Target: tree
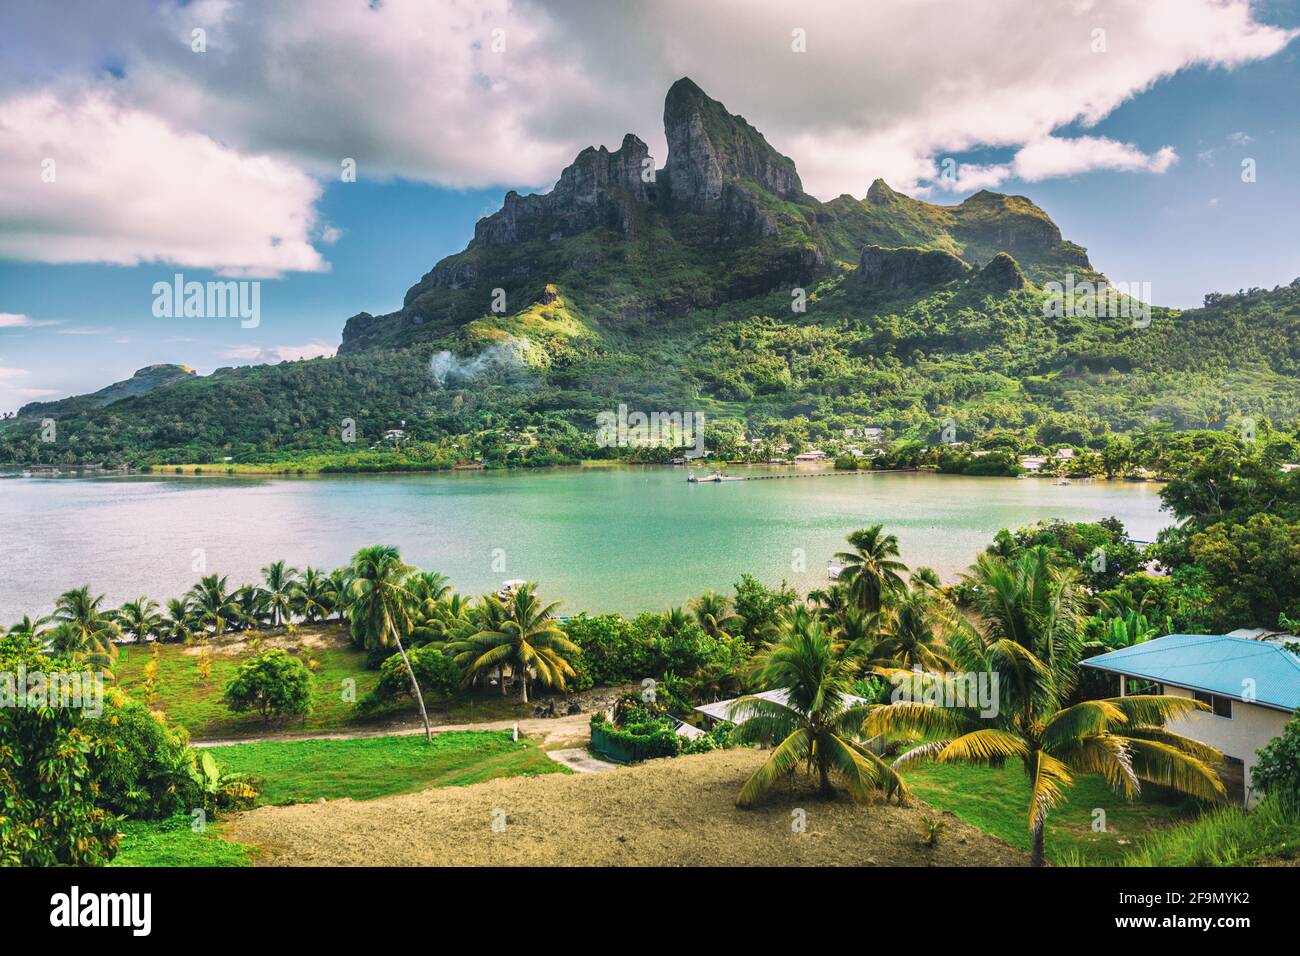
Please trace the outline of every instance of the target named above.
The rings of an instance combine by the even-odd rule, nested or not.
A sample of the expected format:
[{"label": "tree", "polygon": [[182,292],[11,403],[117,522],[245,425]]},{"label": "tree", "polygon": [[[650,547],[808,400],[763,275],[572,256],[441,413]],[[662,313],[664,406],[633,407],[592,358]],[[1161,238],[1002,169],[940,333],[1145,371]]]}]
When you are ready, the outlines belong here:
[{"label": "tree", "polygon": [[504,667],[509,666],[520,683],[520,700],[527,704],[529,672],[534,671],[540,683],[564,691],[567,679],[576,675],[568,659],[581,653],[554,621],[553,613],[559,602],[543,606],[536,596],[534,584],[528,583],[516,589],[508,601],[504,602],[490,596],[487,601],[498,603],[500,611],[492,625],[477,632],[467,639],[448,645],[457,663],[464,670],[466,684],[493,668],[501,670],[504,690]]},{"label": "tree", "polygon": [[113,641],[120,636],[120,628],[111,615],[100,609],[105,595],[91,597],[88,585],[65,592],[57,598],[52,619],[56,624],[53,632],[52,645],[54,649],[77,660],[82,660],[95,665],[106,667],[117,657],[117,649]]},{"label": "tree", "polygon": [[228,626],[239,619],[240,609],[228,591],[227,578],[214,574],[203,577],[189,592],[197,618],[201,626],[212,631],[216,635],[222,635]]},{"label": "tree", "polygon": [[[1097,773],[1131,799],[1146,780],[1205,799],[1221,798],[1226,791],[1213,767],[1222,757],[1215,749],[1166,730],[1167,721],[1206,707],[1191,698],[1143,695],[1068,703],[1077,681],[1082,629],[1082,590],[1077,569],[1055,567],[1048,547],[1038,546],[1009,559],[983,553],[966,577],[972,585],[973,623],[949,605],[945,618],[949,649],[960,678],[956,682],[932,673],[920,682],[911,671],[886,673],[903,690],[902,699],[874,708],[865,726],[872,733],[912,732],[931,739],[897,758],[895,769],[923,760],[999,766],[1009,759],[1020,759],[1031,786],[1028,824],[1031,835],[1031,865],[1044,863],[1044,828],[1048,813],[1063,801],[1076,773]],[[962,675],[986,676],[989,700],[973,701]]]},{"label": "tree", "polygon": [[883,616],[882,633],[871,654],[872,662],[904,669],[920,668],[926,670],[943,670],[948,664],[943,638],[936,625],[933,610],[937,599],[933,591],[914,590],[907,593],[897,604]]},{"label": "tree", "polygon": [[375,545],[360,549],[353,557],[348,597],[348,612],[353,640],[368,648],[386,647],[393,643],[401,657],[424,724],[427,743],[433,741],[422,694],[401,640],[401,634],[410,634],[413,624],[411,613],[412,597],[401,583],[413,569],[402,563],[398,550],[392,546]]},{"label": "tree", "polygon": [[293,608],[293,596],[296,589],[296,579],[298,572],[297,568],[286,567],[286,562],[281,560],[273,562],[261,570],[266,586],[265,590],[267,606],[269,610],[273,626],[278,626],[292,617]]},{"label": "tree", "polygon": [[339,593],[334,589],[332,580],[318,569],[308,566],[303,571],[301,577],[296,583],[290,594],[290,605],[292,612],[302,617],[306,622],[311,623],[328,618],[338,602]]},{"label": "tree", "polygon": [[1282,733],[1258,751],[1258,760],[1252,771],[1250,785],[1277,799],[1284,809],[1300,818],[1300,710],[1291,716]]},{"label": "tree", "polygon": [[282,649],[275,648],[256,655],[241,663],[234,677],[224,689],[223,698],[233,712],[239,713],[255,709],[267,723],[272,716],[299,715],[305,716],[312,711],[311,696],[313,677],[303,661]]},{"label": "tree", "polygon": [[730,638],[732,630],[742,623],[740,616],[730,610],[730,601],[726,596],[713,591],[707,591],[691,603],[691,608],[697,621],[707,634],[716,638]]},{"label": "tree", "polygon": [[882,524],[849,533],[847,540],[854,550],[834,555],[844,568],[839,578],[848,586],[850,594],[861,607],[870,612],[879,612],[891,596],[905,589],[902,573],[907,571],[907,566],[897,559],[900,553],[896,536],[884,533]]},{"label": "tree", "polygon": [[[19,705],[15,700],[0,706],[0,866],[89,866],[106,864],[115,855],[118,843],[117,818],[96,803],[94,763],[105,755],[105,745],[93,730],[98,721],[70,706],[51,706],[47,700],[37,705]],[[43,655],[40,646],[22,634],[0,638],[0,674],[72,673],[80,670],[69,657]],[[15,685],[14,691],[25,694],[29,688]]]},{"label": "tree", "polygon": [[775,745],[769,757],[742,787],[736,805],[753,806],[781,778],[795,771],[801,763],[818,778],[822,795],[833,795],[832,774],[839,778],[855,798],[863,798],[880,789],[903,799],[907,790],[893,770],[860,743],[860,731],[870,706],[850,704],[851,686],[865,659],[865,647],[860,644],[838,646],[824,630],[820,619],[801,611],[790,616],[784,635],[766,656],[762,676],[765,686],[788,691],[785,704],[757,696],[742,697],[733,705],[732,718],[738,725],[733,738],[739,742]]},{"label": "tree", "polygon": [[166,603],[166,612],[159,626],[158,633],[160,640],[175,642],[184,642],[189,640],[197,624],[195,610],[190,597],[187,595],[180,598],[169,599]]},{"label": "tree", "polygon": [[133,638],[139,643],[144,643],[156,637],[162,630],[164,619],[158,612],[158,604],[147,597],[142,596],[133,601],[125,602],[117,611],[115,617],[123,633]]}]

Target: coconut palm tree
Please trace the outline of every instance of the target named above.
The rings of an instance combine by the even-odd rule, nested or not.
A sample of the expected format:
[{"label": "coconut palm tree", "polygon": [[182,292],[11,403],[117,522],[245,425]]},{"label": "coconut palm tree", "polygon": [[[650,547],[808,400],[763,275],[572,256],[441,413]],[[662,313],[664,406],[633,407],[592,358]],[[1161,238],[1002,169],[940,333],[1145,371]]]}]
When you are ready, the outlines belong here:
[{"label": "coconut palm tree", "polygon": [[240,609],[228,590],[227,577],[214,574],[203,577],[189,592],[199,625],[219,636],[224,633],[227,627],[239,620]]},{"label": "coconut palm tree", "polygon": [[691,602],[690,606],[696,620],[707,635],[721,639],[730,639],[733,626],[739,625],[742,619],[732,611],[730,599],[723,595],[713,591],[706,591],[698,598]]},{"label": "coconut palm tree", "polygon": [[166,611],[158,631],[160,641],[184,642],[189,640],[197,626],[196,612],[191,598],[187,595],[170,599],[166,602]]},{"label": "coconut palm tree", "polygon": [[1166,730],[1167,721],[1206,707],[1189,697],[1133,696],[1067,703],[1076,685],[1080,650],[1082,589],[1077,569],[1056,567],[1047,547],[1036,547],[1009,559],[983,553],[965,579],[972,585],[973,622],[948,605],[942,610],[949,651],[957,671],[972,676],[987,675],[987,701],[971,701],[968,680],[951,683],[935,674],[919,689],[911,671],[891,673],[903,690],[902,699],[874,708],[864,727],[870,733],[912,732],[932,739],[895,760],[896,769],[921,760],[999,765],[1010,759],[1020,760],[1030,782],[1029,824],[1032,865],[1044,863],[1044,827],[1049,812],[1062,803],[1076,773],[1100,773],[1112,787],[1132,798],[1146,780],[1204,799],[1223,797],[1225,790],[1213,767],[1222,757],[1216,750]]},{"label": "coconut palm tree", "polygon": [[885,616],[880,638],[870,656],[873,665],[906,669],[919,668],[932,671],[945,669],[948,663],[942,635],[936,626],[934,591],[914,590],[907,593]]},{"label": "coconut palm tree", "polygon": [[7,629],[0,631],[8,636],[25,637],[35,642],[42,644],[47,640],[51,632],[47,626],[52,620],[52,616],[44,616],[33,619],[25,614],[21,619]]},{"label": "coconut palm tree", "polygon": [[286,561],[280,560],[260,569],[266,585],[265,591],[272,625],[277,626],[291,619],[293,610],[293,596],[296,586],[297,568],[286,567]]},{"label": "coconut palm tree", "polygon": [[327,593],[332,596],[333,612],[339,621],[345,620],[347,613],[352,571],[350,566],[332,570],[327,577]]},{"label": "coconut palm tree", "polygon": [[134,638],[138,643],[145,643],[157,637],[162,629],[165,620],[158,612],[159,605],[148,597],[142,596],[134,601],[125,602],[115,613],[115,618],[124,634]]},{"label": "coconut palm tree", "polygon": [[412,630],[411,607],[415,601],[402,583],[413,569],[402,562],[398,550],[392,546],[376,545],[360,549],[353,557],[347,604],[353,641],[368,648],[395,646],[402,659],[426,731],[426,742],[432,743],[431,732],[423,697],[401,640],[401,635]]},{"label": "coconut palm tree", "polygon": [[843,568],[839,579],[847,585],[849,593],[859,606],[870,612],[879,612],[894,594],[904,590],[904,581],[901,575],[907,571],[907,566],[897,559],[900,553],[897,539],[893,534],[884,534],[882,525],[876,525],[855,531],[846,538],[854,550],[836,553],[835,557]]},{"label": "coconut palm tree", "polygon": [[766,762],[744,784],[737,799],[737,806],[753,806],[779,780],[802,766],[817,776],[823,796],[834,795],[833,777],[839,779],[856,799],[880,790],[903,799],[907,790],[891,767],[864,747],[860,741],[860,730],[871,706],[851,703],[851,687],[865,660],[865,647],[860,643],[844,646],[834,640],[817,617],[798,607],[789,619],[783,637],[766,655],[761,679],[769,689],[786,689],[785,703],[756,696],[741,697],[733,707],[732,717],[738,724],[734,735],[737,742],[775,745]]},{"label": "coconut palm tree", "polygon": [[272,606],[270,592],[257,585],[243,585],[234,592],[231,599],[237,611],[235,619],[240,629],[255,629],[268,623],[272,618]]},{"label": "coconut palm tree", "polygon": [[332,588],[332,582],[321,570],[308,566],[303,571],[301,577],[295,584],[290,596],[292,611],[309,623],[328,618],[337,602],[338,595]]},{"label": "coconut palm tree", "polygon": [[486,600],[498,606],[488,610],[490,624],[466,639],[452,642],[447,648],[464,671],[467,685],[489,670],[501,669],[504,692],[504,667],[508,665],[519,680],[521,702],[527,703],[529,673],[534,671],[540,683],[564,691],[567,686],[567,678],[576,676],[569,659],[581,653],[552,619],[559,602],[543,606],[537,597],[534,584],[528,583],[516,589],[507,601],[503,602],[490,595]]},{"label": "coconut palm tree", "polygon": [[65,592],[57,598],[52,619],[56,624],[52,634],[52,645],[55,650],[100,666],[108,666],[117,655],[117,648],[113,642],[122,632],[110,613],[101,610],[104,595],[91,597],[88,585]]}]

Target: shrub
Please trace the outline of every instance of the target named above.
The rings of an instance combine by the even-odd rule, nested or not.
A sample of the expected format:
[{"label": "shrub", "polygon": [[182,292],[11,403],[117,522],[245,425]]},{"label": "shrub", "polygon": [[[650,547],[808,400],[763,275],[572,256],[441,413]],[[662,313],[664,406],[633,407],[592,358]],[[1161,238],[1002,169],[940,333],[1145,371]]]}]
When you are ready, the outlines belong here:
[{"label": "shrub", "polygon": [[7,698],[0,707],[0,866],[102,865],[110,861],[118,849],[117,818],[103,807],[95,806],[94,762],[102,757],[104,743],[91,731],[92,721],[79,710],[57,706],[18,706],[17,693],[26,690],[16,681],[20,668],[27,673],[85,673],[65,657],[45,657],[34,642],[21,636],[0,638],[0,697]]},{"label": "shrub", "polygon": [[102,718],[96,722],[94,730],[103,744],[103,751],[93,763],[100,792],[100,803],[115,813],[138,819],[158,819],[196,806],[197,796],[188,771],[193,759],[184,731],[171,729],[143,705],[131,700],[119,691],[112,691]]},{"label": "shrub", "polygon": [[1292,814],[1300,815],[1300,710],[1287,723],[1282,734],[1271,741],[1258,751],[1258,760],[1252,772],[1251,782],[1252,786],[1275,798],[1282,808]]},{"label": "shrub", "polygon": [[591,721],[591,749],[599,755],[618,762],[631,762],[662,757],[677,756],[681,750],[683,741],[671,728],[671,723],[665,719],[633,725],[642,732],[634,732],[632,727],[619,728],[607,721],[602,714],[593,714]]},{"label": "shrub", "polygon": [[[455,693],[461,682],[461,671],[453,659],[434,647],[427,645],[406,651],[422,693],[426,699],[447,699]],[[382,704],[403,696],[413,699],[410,680],[400,654],[395,654],[381,663],[379,683],[361,702],[362,710],[371,710]]]},{"label": "shrub", "polygon": [[226,687],[223,696],[231,711],[239,713],[255,709],[267,723],[272,716],[307,715],[311,710],[311,693],[314,680],[309,670],[301,660],[280,649],[272,649],[250,658],[241,664],[235,676]]}]

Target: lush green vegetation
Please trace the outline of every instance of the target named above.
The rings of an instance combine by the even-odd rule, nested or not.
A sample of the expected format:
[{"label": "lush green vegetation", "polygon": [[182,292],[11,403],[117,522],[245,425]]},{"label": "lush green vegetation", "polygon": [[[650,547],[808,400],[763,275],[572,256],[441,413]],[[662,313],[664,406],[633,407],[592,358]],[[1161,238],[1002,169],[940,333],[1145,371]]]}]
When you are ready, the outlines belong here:
[{"label": "lush green vegetation", "polygon": [[222,838],[218,826],[207,826],[201,830],[195,830],[193,818],[186,814],[179,815],[159,821],[127,820],[120,825],[121,839],[119,852],[109,865],[121,867],[239,867],[251,865],[251,848]]},{"label": "lush green vegetation", "polygon": [[513,742],[509,731],[491,732],[473,731],[435,734],[429,744],[420,736],[393,736],[339,740],[311,740],[249,743],[216,748],[212,751],[223,769],[249,777],[257,784],[262,803],[281,804],[343,798],[366,799],[442,786],[462,786],[499,777],[570,771],[549,759],[535,741],[524,738]]},{"label": "lush green vegetation", "polygon": [[[1237,866],[1294,861],[1300,853],[1300,819],[1293,810],[1284,809],[1275,799],[1260,802],[1250,813],[1235,807],[1214,808],[1189,824],[1153,832],[1116,862],[1126,866],[1174,866],[1207,867]],[[1070,857],[1066,863],[1091,863],[1095,861]]]}]

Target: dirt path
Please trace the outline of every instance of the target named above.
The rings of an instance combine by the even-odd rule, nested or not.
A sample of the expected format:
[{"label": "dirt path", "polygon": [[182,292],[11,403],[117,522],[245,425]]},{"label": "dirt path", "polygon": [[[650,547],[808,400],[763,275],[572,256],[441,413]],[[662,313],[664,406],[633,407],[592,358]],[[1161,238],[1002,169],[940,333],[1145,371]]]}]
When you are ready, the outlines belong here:
[{"label": "dirt path", "polygon": [[[590,714],[577,714],[553,718],[534,718],[437,725],[430,728],[435,733],[463,731],[509,730],[517,725],[521,735],[541,738],[543,747],[548,748],[584,744],[590,737]],[[194,747],[221,747],[252,743],[275,742],[289,742],[305,740],[343,740],[424,734],[422,724],[383,729],[300,734],[283,734],[197,741],[192,742]]]},{"label": "dirt path", "polygon": [[[224,837],[259,847],[256,865],[389,866],[412,865],[760,865],[927,866],[1026,865],[1026,854],[952,817],[922,806],[899,807],[881,803],[855,804],[843,795],[831,801],[820,799],[808,784],[777,786],[761,808],[740,811],[733,804],[742,784],[767,755],[756,750],[738,749],[645,762],[613,772],[498,779],[464,787],[452,787],[361,802],[348,800],[258,809],[242,813],[222,825]],[[939,815],[947,824],[936,849],[922,846],[922,818]]]}]

